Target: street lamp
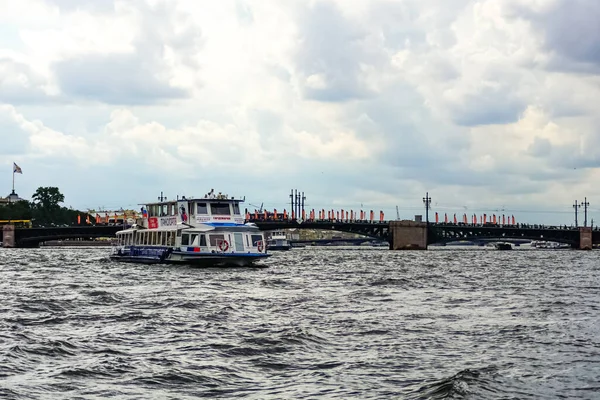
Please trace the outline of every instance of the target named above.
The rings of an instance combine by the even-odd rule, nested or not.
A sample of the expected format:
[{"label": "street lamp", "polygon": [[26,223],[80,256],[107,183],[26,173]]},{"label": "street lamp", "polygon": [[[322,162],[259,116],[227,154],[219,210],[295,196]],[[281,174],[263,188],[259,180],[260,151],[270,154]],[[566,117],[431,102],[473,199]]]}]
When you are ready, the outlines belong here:
[{"label": "street lamp", "polygon": [[585,197],[584,200],[584,202],[580,205],[584,207],[584,227],[587,227],[587,209],[589,205],[589,202],[587,202],[587,197]]},{"label": "street lamp", "polygon": [[428,195],[428,191],[426,194],[426,197],[423,198],[423,203],[425,204],[426,214],[426,221],[427,225],[429,223],[428,214],[430,207],[431,203],[431,199]]}]

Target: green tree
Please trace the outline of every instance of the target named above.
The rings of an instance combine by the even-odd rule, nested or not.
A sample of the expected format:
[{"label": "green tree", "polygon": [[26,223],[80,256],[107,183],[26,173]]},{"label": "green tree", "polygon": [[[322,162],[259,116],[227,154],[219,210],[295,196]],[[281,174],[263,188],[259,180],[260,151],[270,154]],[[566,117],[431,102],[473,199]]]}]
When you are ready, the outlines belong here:
[{"label": "green tree", "polygon": [[46,211],[56,210],[60,208],[60,203],[64,203],[64,196],[57,187],[39,187],[33,195],[32,198],[34,205],[39,208],[43,209]]},{"label": "green tree", "polygon": [[31,204],[27,201],[17,201],[19,202],[10,203],[6,205],[0,207],[0,220],[26,220],[31,219],[32,215]]},{"label": "green tree", "polygon": [[33,195],[32,198],[32,217],[34,225],[39,226],[53,225],[60,224],[64,224],[65,214],[59,203],[64,202],[64,196],[57,187],[39,187]]}]

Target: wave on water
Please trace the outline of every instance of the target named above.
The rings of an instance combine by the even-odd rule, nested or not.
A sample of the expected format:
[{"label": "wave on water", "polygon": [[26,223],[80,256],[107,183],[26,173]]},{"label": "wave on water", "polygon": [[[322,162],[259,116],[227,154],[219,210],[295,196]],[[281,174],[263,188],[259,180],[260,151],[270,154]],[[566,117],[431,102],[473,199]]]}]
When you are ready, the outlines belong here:
[{"label": "wave on water", "polygon": [[491,400],[520,399],[530,399],[547,398],[549,393],[543,388],[532,386],[513,376],[506,376],[497,366],[478,369],[465,369],[451,376],[424,385],[406,394],[406,399],[413,400],[470,399],[487,399]]},{"label": "wave on water", "polygon": [[372,399],[529,399],[596,398],[600,368],[598,322],[600,278],[596,252],[557,252],[552,259],[536,252],[494,252],[441,250],[428,252],[392,252],[387,250],[307,248],[277,254],[267,261],[268,269],[203,269],[181,266],[121,264],[109,261],[103,249],[0,249],[0,398],[14,399],[115,398],[123,399],[178,398],[246,398],[269,399],[308,398]]}]

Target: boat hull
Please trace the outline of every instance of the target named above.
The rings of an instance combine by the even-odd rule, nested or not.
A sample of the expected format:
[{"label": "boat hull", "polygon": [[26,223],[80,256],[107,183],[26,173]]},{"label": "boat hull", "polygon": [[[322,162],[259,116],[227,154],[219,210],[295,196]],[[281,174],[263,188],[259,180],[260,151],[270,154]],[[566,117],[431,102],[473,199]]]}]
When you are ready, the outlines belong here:
[{"label": "boat hull", "polygon": [[268,245],[267,248],[271,251],[282,251],[289,250],[293,247],[290,245]]},{"label": "boat hull", "polygon": [[257,253],[241,253],[237,254],[233,253],[224,254],[216,253],[210,253],[197,255],[184,252],[173,252],[165,261],[166,263],[173,264],[186,264],[201,267],[243,267],[252,266],[256,261],[268,258],[271,254]]},{"label": "boat hull", "polygon": [[254,266],[255,261],[268,258],[272,254],[262,253],[210,253],[190,252],[175,250],[168,248],[131,248],[124,251],[115,252],[109,256],[111,260],[119,262],[150,264],[183,264],[198,267],[243,267]]}]

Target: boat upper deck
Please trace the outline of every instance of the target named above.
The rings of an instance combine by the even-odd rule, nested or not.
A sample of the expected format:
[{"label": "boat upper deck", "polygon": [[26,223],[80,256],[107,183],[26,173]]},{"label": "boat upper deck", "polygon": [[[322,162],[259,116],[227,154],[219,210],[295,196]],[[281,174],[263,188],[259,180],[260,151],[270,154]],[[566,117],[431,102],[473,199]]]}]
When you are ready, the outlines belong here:
[{"label": "boat upper deck", "polygon": [[237,199],[221,193],[216,194],[212,191],[200,198],[189,198],[183,197],[176,200],[169,200],[147,203],[142,208],[142,226],[148,229],[169,228],[175,228],[179,225],[191,227],[211,225],[214,226],[237,226],[244,223],[245,219],[240,210],[240,203],[244,201],[243,199]]}]

